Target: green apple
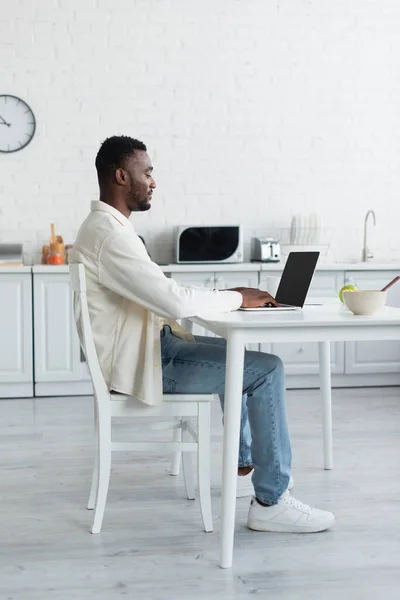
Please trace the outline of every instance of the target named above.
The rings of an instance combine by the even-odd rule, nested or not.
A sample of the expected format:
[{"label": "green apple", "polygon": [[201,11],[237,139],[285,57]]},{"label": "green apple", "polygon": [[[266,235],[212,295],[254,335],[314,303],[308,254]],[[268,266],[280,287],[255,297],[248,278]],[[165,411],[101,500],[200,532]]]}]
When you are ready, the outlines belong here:
[{"label": "green apple", "polygon": [[357,287],[356,286],[352,284],[348,284],[348,285],[343,286],[339,292],[339,298],[342,303],[343,303],[343,292],[346,291],[351,292],[355,292],[359,291]]}]

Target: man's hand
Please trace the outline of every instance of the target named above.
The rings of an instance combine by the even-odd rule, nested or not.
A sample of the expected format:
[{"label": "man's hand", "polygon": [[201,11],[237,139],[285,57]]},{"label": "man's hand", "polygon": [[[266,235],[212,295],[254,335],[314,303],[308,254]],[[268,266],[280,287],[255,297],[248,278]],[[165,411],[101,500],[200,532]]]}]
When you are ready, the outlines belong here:
[{"label": "man's hand", "polygon": [[255,288],[237,287],[239,288],[232,288],[227,291],[236,291],[242,294],[243,299],[242,303],[241,308],[257,308],[269,304],[273,306],[278,306],[277,301],[268,293],[259,289]]}]

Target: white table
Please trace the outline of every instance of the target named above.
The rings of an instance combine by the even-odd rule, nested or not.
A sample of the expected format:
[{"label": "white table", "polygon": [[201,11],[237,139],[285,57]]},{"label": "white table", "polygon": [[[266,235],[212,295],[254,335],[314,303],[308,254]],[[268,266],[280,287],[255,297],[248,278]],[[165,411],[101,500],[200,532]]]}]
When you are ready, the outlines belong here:
[{"label": "white table", "polygon": [[275,342],[317,342],[319,347],[320,382],[322,406],[323,446],[324,469],[332,469],[332,431],[330,353],[330,342],[341,341],[386,340],[400,340],[400,308],[385,307],[384,311],[373,317],[354,316],[337,302],[329,302],[322,306],[307,306],[300,312],[247,312],[239,311],[192,317],[192,321],[227,340],[227,349],[223,457],[220,564],[221,568],[230,568],[232,564],[236,504],[236,482],[237,476],[241,406],[245,344],[250,343]]}]

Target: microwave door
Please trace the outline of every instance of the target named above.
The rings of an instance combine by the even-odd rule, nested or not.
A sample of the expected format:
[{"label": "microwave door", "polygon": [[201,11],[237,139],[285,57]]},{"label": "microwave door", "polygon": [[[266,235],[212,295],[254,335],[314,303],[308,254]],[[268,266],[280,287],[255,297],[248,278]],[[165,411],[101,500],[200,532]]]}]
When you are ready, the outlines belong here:
[{"label": "microwave door", "polygon": [[219,262],[224,261],[234,254],[237,249],[239,241],[238,228],[226,226],[224,227],[192,227],[188,228],[181,233],[179,247],[179,258],[180,262]]}]

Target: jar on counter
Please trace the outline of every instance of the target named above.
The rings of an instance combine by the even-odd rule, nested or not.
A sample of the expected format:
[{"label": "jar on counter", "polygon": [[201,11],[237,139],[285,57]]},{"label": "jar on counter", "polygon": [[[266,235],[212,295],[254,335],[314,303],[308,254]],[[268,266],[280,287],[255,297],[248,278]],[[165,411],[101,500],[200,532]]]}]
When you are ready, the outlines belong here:
[{"label": "jar on counter", "polygon": [[52,265],[63,265],[64,261],[63,257],[60,253],[56,252],[49,252],[47,260],[47,264]]},{"label": "jar on counter", "polygon": [[42,247],[41,264],[44,265],[48,264],[48,260],[49,250],[50,250],[48,245],[46,245]]},{"label": "jar on counter", "polygon": [[50,244],[49,251],[48,255],[47,264],[52,265],[64,265],[64,243],[54,242]]}]

